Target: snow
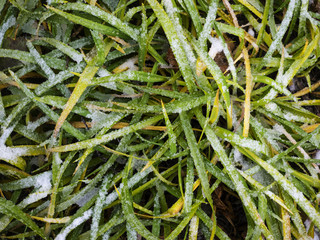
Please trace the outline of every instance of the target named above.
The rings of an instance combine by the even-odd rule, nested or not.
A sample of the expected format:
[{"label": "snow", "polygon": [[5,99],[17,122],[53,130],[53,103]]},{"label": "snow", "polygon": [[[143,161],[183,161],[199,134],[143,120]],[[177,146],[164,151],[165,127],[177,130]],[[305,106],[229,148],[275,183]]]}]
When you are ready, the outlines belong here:
[{"label": "snow", "polygon": [[249,34],[253,37],[255,37],[255,30],[254,32],[253,28],[250,27],[248,31],[248,35]]},{"label": "snow", "polygon": [[36,202],[41,199],[45,198],[51,191],[50,191],[52,186],[51,181],[52,175],[51,171],[47,171],[38,175],[35,177],[29,178],[26,183],[28,184],[28,183],[34,186],[34,190],[36,191],[28,195],[28,197],[23,200],[20,204],[23,206],[26,206],[32,203]]},{"label": "snow", "polygon": [[16,24],[16,19],[12,14],[7,20],[7,21],[2,24],[0,28],[0,47],[2,44],[2,42],[6,32],[8,29]]},{"label": "snow", "polygon": [[[304,222],[305,228],[306,226],[306,230],[308,233],[311,223],[310,219],[308,219]],[[316,228],[314,232],[314,236],[313,240],[320,240],[320,234],[317,230]]]},{"label": "snow", "polygon": [[235,149],[234,152],[234,161],[242,166],[241,170],[244,171],[250,168],[254,165],[253,163],[245,159],[243,155],[242,155],[238,149]]},{"label": "snow", "polygon": [[44,198],[51,192],[49,191],[37,191],[37,192],[29,194],[20,204],[25,207],[26,206],[35,202],[39,201],[39,200]]},{"label": "snow", "polygon": [[317,150],[314,156],[314,159],[320,159],[320,150]]},{"label": "snow", "polygon": [[56,236],[55,240],[65,240],[67,236],[73,229],[77,227],[84,222],[89,219],[93,212],[93,211],[94,210],[90,209],[85,212],[84,212],[82,216],[77,218],[73,220],[73,222],[66,227],[63,231]]},{"label": "snow", "polygon": [[103,68],[100,68],[97,73],[98,76],[101,77],[105,77],[111,75],[111,73],[107,70]]},{"label": "snow", "polygon": [[119,66],[117,68],[118,72],[119,70],[126,71],[124,70],[130,71],[134,71],[138,70],[138,67],[134,64],[138,61],[138,57],[136,55],[135,57],[129,58],[127,61],[123,63]]},{"label": "snow", "polygon": [[0,154],[0,159],[4,159],[9,161],[13,161],[14,160],[18,157],[25,155],[28,151],[28,149],[26,148],[16,148],[8,147],[4,145],[0,145],[0,150],[1,156]]},{"label": "snow", "polygon": [[30,53],[34,58],[34,59],[47,76],[51,79],[55,78],[55,74],[38,52],[30,41],[26,41],[28,42],[26,44],[30,52]]},{"label": "snow", "polygon": [[14,128],[14,126],[10,126],[12,127],[4,128],[2,130],[2,134],[0,138],[0,146],[5,144],[5,143],[7,139],[10,135],[12,132]]},{"label": "snow", "polygon": [[92,199],[92,197],[94,197],[98,191],[98,189],[96,188],[94,188],[91,190],[82,197],[76,201],[76,204],[80,207],[84,206],[86,203]]},{"label": "snow", "polygon": [[51,188],[51,181],[52,173],[49,171],[43,173],[38,175],[35,180],[35,188],[38,188],[44,191],[52,189]]},{"label": "snow", "polygon": [[209,54],[209,56],[213,59],[215,58],[216,54],[223,51],[223,42],[218,38],[209,37],[209,39],[211,43],[211,47],[208,54]]},{"label": "snow", "polygon": [[189,229],[190,234],[189,238],[192,239],[197,239],[198,232],[199,222],[199,218],[197,216],[193,216],[190,222],[190,231]]},{"label": "snow", "polygon": [[44,116],[33,122],[28,122],[27,129],[33,131],[41,125],[47,122],[48,120],[49,122],[49,118],[46,116]]}]

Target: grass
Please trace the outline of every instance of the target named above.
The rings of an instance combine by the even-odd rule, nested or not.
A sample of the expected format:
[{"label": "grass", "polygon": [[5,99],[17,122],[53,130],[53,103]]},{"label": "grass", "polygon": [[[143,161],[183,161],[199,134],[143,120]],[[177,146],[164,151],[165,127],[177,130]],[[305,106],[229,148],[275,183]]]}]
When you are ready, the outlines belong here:
[{"label": "grass", "polygon": [[[315,239],[320,228],[319,193],[320,186],[319,171],[320,134],[319,99],[319,62],[320,46],[319,15],[316,2],[310,5],[307,1],[239,1],[145,0],[92,0],[83,2],[11,0],[0,2],[1,20],[0,31],[0,125],[0,237],[4,239],[250,239]],[[221,43],[223,51],[213,55],[215,44]]]}]

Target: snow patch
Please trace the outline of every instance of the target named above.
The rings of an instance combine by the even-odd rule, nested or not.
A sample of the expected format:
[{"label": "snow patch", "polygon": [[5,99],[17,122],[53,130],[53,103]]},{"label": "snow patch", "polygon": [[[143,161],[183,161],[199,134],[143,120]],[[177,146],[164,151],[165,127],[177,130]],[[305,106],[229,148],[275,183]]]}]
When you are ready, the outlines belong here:
[{"label": "snow patch", "polygon": [[314,159],[320,159],[320,150],[317,150],[314,156]]},{"label": "snow patch", "polygon": [[1,154],[0,159],[4,159],[9,161],[14,160],[18,157],[25,155],[28,151],[28,148],[24,148],[20,147],[18,148],[8,147],[4,145],[0,145],[0,152]]},{"label": "snow patch", "polygon": [[100,68],[97,73],[99,77],[106,77],[110,75],[111,75],[111,73],[105,69],[104,68]]},{"label": "snow patch", "polygon": [[131,58],[130,58],[125,62],[121,64],[121,65],[116,68],[119,72],[119,70],[122,71],[126,71],[124,70],[131,71],[137,71],[138,69],[139,68],[135,65],[138,60],[138,57],[136,56]]},{"label": "snow patch", "polygon": [[253,37],[255,37],[255,30],[254,32],[253,28],[250,27],[248,31],[248,35],[249,34]]},{"label": "snow patch", "polygon": [[218,38],[214,38],[210,37],[209,40],[211,43],[211,47],[208,54],[209,54],[209,55],[213,60],[217,54],[218,53],[223,51],[223,44],[222,40],[221,40]]}]

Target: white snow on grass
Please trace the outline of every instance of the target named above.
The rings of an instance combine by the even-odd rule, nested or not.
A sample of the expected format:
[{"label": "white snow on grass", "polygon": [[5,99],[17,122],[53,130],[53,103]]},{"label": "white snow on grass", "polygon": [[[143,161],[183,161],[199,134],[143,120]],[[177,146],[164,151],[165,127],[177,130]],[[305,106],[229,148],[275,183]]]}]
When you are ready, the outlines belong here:
[{"label": "white snow on grass", "polygon": [[12,14],[0,27],[0,47],[2,44],[2,42],[6,32],[8,29],[16,24],[16,19]]},{"label": "white snow on grass", "polygon": [[52,174],[51,170],[46,172],[42,173],[35,176],[29,177],[16,181],[16,186],[20,185],[19,189],[23,188],[34,187],[34,191],[27,196],[19,205],[19,206],[23,208],[37,201],[46,197],[50,194],[52,185],[51,182]]},{"label": "white snow on grass", "polygon": [[314,159],[320,159],[320,150],[317,150],[314,156]]},{"label": "white snow on grass", "polygon": [[44,116],[33,122],[28,122],[27,129],[31,131],[37,130],[35,129],[37,128],[48,121],[49,121],[49,117],[45,116]]},{"label": "white snow on grass", "polygon": [[[312,220],[308,219],[304,222],[305,228],[306,226],[306,231],[308,232],[311,225],[311,221]],[[317,227],[314,232],[314,237],[311,239],[316,240],[320,240],[320,233],[317,231]]]},{"label": "white snow on grass", "polygon": [[0,159],[9,160],[7,161],[12,161],[16,159],[18,157],[25,155],[28,151],[28,149],[26,148],[16,148],[8,147],[4,145],[0,145]]},{"label": "white snow on grass", "polygon": [[12,127],[4,128],[2,130],[2,134],[0,138],[0,146],[5,145],[5,143],[7,139],[10,135],[12,132],[14,128],[14,126],[10,126]]},{"label": "white snow on grass", "polygon": [[199,222],[199,218],[197,216],[193,216],[191,220],[189,225],[190,227],[189,234],[190,232],[189,238],[192,239],[197,239],[198,233]]},{"label": "white snow on grass", "polygon": [[103,68],[100,68],[97,73],[98,76],[101,77],[106,77],[112,74],[107,70]]},{"label": "white snow on grass", "polygon": [[82,197],[76,201],[76,204],[81,207],[83,206],[89,201],[96,195],[99,189],[98,188],[94,188],[91,190],[86,194]]},{"label": "white snow on grass", "polygon": [[253,37],[255,37],[255,30],[254,32],[253,28],[250,27],[248,31],[248,35],[249,34]]},{"label": "white snow on grass", "polygon": [[211,42],[211,46],[208,55],[209,53],[209,55],[213,60],[215,57],[218,53],[223,51],[223,42],[218,38],[216,38],[210,37],[209,40]]},{"label": "white snow on grass", "polygon": [[74,229],[84,222],[88,220],[91,216],[94,210],[90,209],[85,212],[84,212],[82,216],[77,218],[73,220],[71,224],[70,224],[60,233],[56,236],[55,240],[65,240],[68,234]]},{"label": "white snow on grass", "polygon": [[136,71],[138,70],[138,66],[134,65],[137,63],[138,59],[138,57],[136,56],[131,58],[130,58],[126,61],[116,68],[116,72],[129,71]]}]

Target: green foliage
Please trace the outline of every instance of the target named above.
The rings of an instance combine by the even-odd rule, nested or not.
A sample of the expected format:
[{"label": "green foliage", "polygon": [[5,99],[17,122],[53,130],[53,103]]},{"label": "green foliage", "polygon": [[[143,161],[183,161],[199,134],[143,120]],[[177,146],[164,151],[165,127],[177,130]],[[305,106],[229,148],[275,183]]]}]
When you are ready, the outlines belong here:
[{"label": "green foliage", "polygon": [[[195,239],[202,234],[205,239],[242,239],[246,233],[245,239],[312,239],[320,227],[319,196],[320,183],[319,174],[320,131],[319,86],[318,82],[320,47],[319,15],[307,1],[240,0],[236,1],[150,0],[143,1],[93,0],[83,2],[11,0],[0,2],[0,126],[0,236],[5,239],[134,239],[141,237],[148,239]],[[236,221],[246,219],[246,232],[238,232]],[[305,220],[312,222],[308,229],[304,224]]]}]

